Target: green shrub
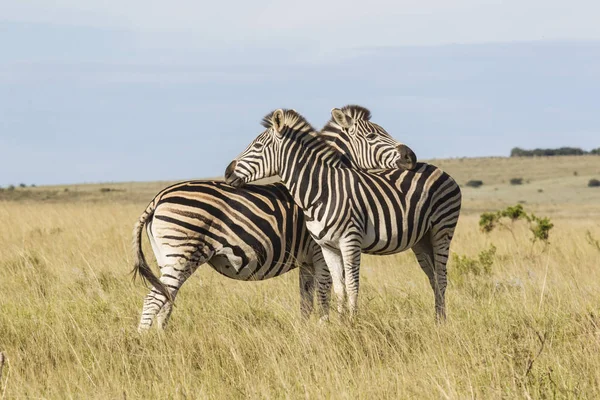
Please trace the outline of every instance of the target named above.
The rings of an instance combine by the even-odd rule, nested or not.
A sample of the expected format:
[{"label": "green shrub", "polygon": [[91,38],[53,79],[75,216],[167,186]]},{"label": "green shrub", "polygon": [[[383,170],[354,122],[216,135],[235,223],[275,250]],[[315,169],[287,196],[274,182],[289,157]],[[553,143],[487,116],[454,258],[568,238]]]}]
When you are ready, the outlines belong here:
[{"label": "green shrub", "polygon": [[588,187],[600,187],[600,180],[596,179],[590,179],[588,183]]},{"label": "green shrub", "polygon": [[531,213],[531,217],[527,219],[530,223],[530,230],[534,236],[532,240],[534,241],[538,240],[542,241],[547,244],[549,237],[549,231],[555,226],[548,217],[540,218]]},{"label": "green shrub", "polygon": [[483,185],[483,181],[479,180],[471,180],[466,183],[466,186],[476,188],[478,188]]},{"label": "green shrub", "polygon": [[495,213],[488,212],[486,213],[481,214],[479,224],[481,230],[485,233],[491,232],[495,227],[498,222],[499,216]]},{"label": "green shrub", "polygon": [[513,185],[522,185],[523,181],[523,178],[511,178],[510,180],[510,184]]},{"label": "green shrub", "polygon": [[512,224],[519,220],[524,220],[528,222],[529,228],[533,235],[532,241],[534,242],[539,240],[545,242],[543,243],[548,244],[549,232],[554,226],[548,217],[538,217],[534,214],[528,215],[521,204],[516,204],[518,205],[507,207],[506,209],[495,212],[487,212],[480,215],[479,225],[481,232],[488,233],[495,229],[499,225],[509,229],[515,239],[511,226],[507,225],[502,222],[502,219],[508,219]]},{"label": "green shrub", "polygon": [[492,268],[496,255],[497,248],[492,243],[489,248],[480,252],[476,258],[472,258],[468,256],[454,253],[452,255],[452,269],[454,277],[453,277],[457,284],[461,284],[465,282],[466,278],[473,276],[490,276],[492,273]]},{"label": "green shrub", "polygon": [[504,210],[500,211],[500,216],[502,217],[506,217],[508,218],[513,222],[519,219],[526,218],[527,218],[527,215],[524,210],[522,205],[518,204],[517,205],[508,207]]}]

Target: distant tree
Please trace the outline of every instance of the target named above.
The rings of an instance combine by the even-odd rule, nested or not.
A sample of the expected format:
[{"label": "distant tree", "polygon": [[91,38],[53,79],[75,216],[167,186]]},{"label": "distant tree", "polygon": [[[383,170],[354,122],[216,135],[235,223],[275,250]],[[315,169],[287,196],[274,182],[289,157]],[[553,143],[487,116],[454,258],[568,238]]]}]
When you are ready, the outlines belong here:
[{"label": "distant tree", "polygon": [[516,147],[511,150],[510,157],[519,157],[528,156],[527,151],[518,147]]},{"label": "distant tree", "polygon": [[13,185],[9,185],[7,188],[8,191],[13,191],[15,190],[15,186]]},{"label": "distant tree", "polygon": [[600,187],[600,180],[596,179],[590,179],[588,183],[588,187]]},{"label": "distant tree", "polygon": [[24,183],[20,183],[19,186],[21,188],[25,188],[28,186]]},{"label": "distant tree", "polygon": [[591,152],[589,153],[585,151],[580,148],[567,147],[563,147],[556,149],[546,149],[538,148],[531,150],[527,150],[516,147],[511,150],[510,157],[522,157],[545,156],[574,155],[596,154]]},{"label": "distant tree", "polygon": [[600,155],[600,146],[599,148],[593,149],[590,151],[590,154],[595,155]]}]

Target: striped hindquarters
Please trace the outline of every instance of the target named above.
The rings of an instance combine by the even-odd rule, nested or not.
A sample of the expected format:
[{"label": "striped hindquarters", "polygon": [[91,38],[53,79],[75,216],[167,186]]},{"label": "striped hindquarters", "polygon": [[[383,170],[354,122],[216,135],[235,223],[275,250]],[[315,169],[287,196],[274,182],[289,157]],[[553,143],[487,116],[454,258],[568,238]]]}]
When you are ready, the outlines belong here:
[{"label": "striped hindquarters", "polygon": [[295,267],[301,262],[309,261],[315,246],[305,228],[302,212],[294,203],[284,186],[280,184],[263,185],[249,185],[238,190],[221,181],[187,181],[168,187],[156,196],[156,208],[152,222],[148,227],[154,250],[160,265],[181,263],[201,264],[208,261],[218,272],[235,279],[260,280],[277,276]]}]

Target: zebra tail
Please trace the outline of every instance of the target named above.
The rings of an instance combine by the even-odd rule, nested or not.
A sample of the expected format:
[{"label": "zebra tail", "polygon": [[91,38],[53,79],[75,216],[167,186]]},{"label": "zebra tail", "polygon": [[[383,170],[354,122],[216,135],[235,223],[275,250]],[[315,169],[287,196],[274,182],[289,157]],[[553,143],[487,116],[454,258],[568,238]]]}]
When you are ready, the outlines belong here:
[{"label": "zebra tail", "polygon": [[172,303],[172,298],[170,293],[166,287],[154,273],[148,264],[143,253],[142,246],[142,233],[147,222],[154,214],[155,208],[155,202],[152,201],[135,224],[133,232],[133,241],[134,267],[132,271],[134,281],[139,276],[144,283],[149,283]]}]

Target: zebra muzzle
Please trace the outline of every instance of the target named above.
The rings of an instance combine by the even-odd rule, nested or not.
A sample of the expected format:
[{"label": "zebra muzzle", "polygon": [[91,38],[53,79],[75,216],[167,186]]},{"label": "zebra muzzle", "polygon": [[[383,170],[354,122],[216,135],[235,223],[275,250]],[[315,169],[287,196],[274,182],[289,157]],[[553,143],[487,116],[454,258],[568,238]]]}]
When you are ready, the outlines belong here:
[{"label": "zebra muzzle", "polygon": [[397,149],[400,155],[400,158],[398,162],[398,168],[402,169],[411,170],[415,168],[417,163],[417,159],[416,155],[413,150],[409,147],[403,144],[398,144]]},{"label": "zebra muzzle", "polygon": [[243,185],[243,180],[235,173],[235,169],[237,165],[237,161],[235,160],[230,163],[226,169],[224,177],[227,184],[228,184],[236,188],[237,188]]}]

